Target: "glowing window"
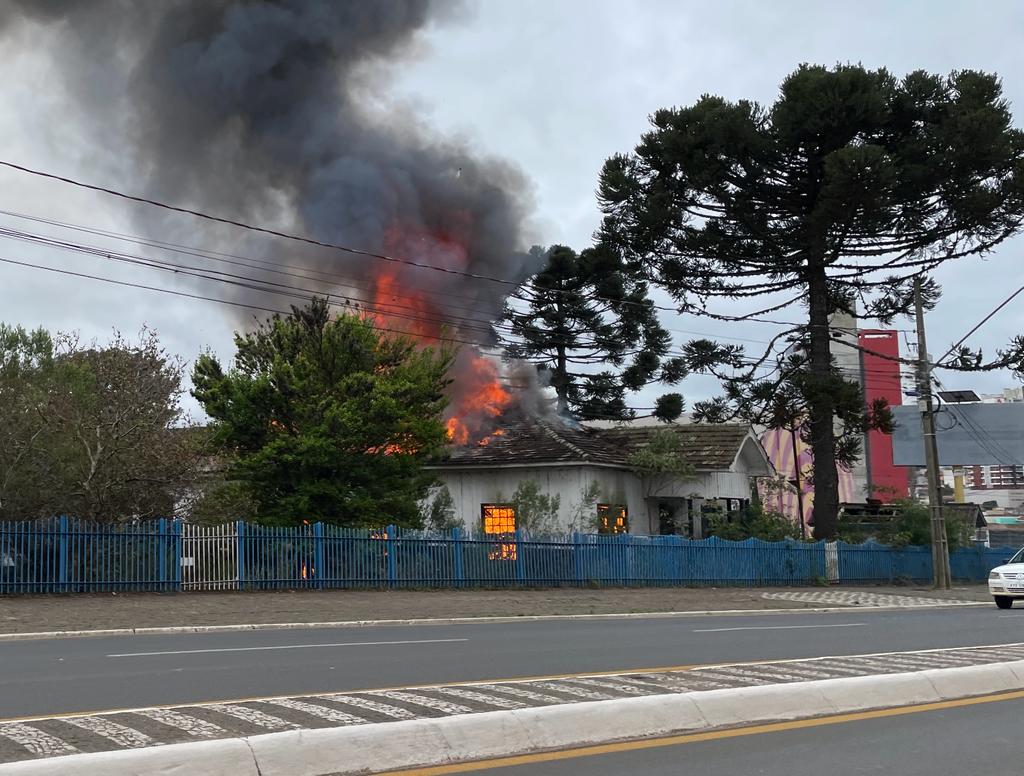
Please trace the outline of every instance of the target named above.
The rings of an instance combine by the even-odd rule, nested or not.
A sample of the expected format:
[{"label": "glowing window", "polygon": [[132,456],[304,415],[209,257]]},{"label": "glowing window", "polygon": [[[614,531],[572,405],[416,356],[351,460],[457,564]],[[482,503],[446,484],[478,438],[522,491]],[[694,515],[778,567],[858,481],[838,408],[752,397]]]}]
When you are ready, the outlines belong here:
[{"label": "glowing window", "polygon": [[[489,535],[506,536],[514,535],[516,530],[516,515],[514,506],[507,504],[481,504],[484,533]],[[517,556],[517,549],[515,543],[503,543],[495,545],[488,554],[488,560],[515,560]]]},{"label": "glowing window", "polygon": [[516,530],[516,516],[515,509],[512,505],[504,504],[482,504],[483,527],[486,534],[514,534]]},{"label": "glowing window", "polygon": [[603,504],[597,504],[597,512],[599,524],[599,533],[606,534],[615,534],[628,533],[629,527],[627,505]]}]

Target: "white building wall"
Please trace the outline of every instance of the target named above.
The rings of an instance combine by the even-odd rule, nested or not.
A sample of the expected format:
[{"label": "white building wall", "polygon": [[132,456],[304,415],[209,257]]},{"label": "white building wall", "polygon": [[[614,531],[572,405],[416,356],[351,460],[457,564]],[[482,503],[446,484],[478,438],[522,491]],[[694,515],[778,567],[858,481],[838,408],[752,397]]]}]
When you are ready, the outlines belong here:
[{"label": "white building wall", "polygon": [[718,498],[747,499],[750,495],[750,476],[745,472],[703,472],[685,481],[659,477],[646,482],[631,471],[601,467],[581,465],[577,466],[500,467],[473,469],[436,469],[439,480],[448,488],[452,497],[456,517],[468,531],[478,531],[482,525],[481,504],[508,503],[521,483],[532,480],[538,483],[542,493],[560,496],[556,531],[580,530],[588,533],[593,530],[594,513],[580,514],[583,493],[591,483],[596,481],[600,488],[599,503],[625,504],[628,511],[630,533],[655,534],[659,531],[658,499],[687,499],[708,500]]}]

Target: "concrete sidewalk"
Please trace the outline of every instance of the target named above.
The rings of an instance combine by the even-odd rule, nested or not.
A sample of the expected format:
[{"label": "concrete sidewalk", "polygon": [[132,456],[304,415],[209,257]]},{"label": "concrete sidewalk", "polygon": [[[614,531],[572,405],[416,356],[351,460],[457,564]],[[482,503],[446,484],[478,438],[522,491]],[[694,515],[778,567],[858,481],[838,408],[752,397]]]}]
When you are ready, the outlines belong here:
[{"label": "concrete sidewalk", "polygon": [[743,588],[543,589],[400,591],[319,591],[90,594],[56,596],[0,596],[0,634],[107,629],[344,621],[576,615],[751,610],[795,610],[833,606],[881,605],[887,596],[895,596],[905,603],[922,604],[929,600],[975,602],[990,601],[986,585],[973,585],[938,592],[925,587],[791,588]]}]

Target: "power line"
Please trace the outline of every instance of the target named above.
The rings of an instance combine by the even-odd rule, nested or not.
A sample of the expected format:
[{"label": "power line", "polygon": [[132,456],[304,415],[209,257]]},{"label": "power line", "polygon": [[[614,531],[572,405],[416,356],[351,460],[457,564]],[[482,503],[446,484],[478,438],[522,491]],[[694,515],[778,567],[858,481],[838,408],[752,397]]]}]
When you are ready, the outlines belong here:
[{"label": "power line", "polygon": [[[97,229],[10,211],[0,210],[1,214],[104,237],[133,242],[207,260],[245,267],[260,272],[268,272],[323,283],[328,282],[304,274],[285,271],[280,268],[295,269],[289,265],[263,261],[249,257],[213,251],[193,246],[183,246],[142,237]],[[87,246],[33,233],[0,229],[0,236],[37,242],[42,241],[70,250],[82,250],[97,255],[118,260],[112,253],[95,246]],[[445,290],[429,289],[403,281],[403,288],[413,288],[427,296],[443,297],[443,307],[486,314],[483,309],[450,304],[449,297],[469,299],[474,298]],[[247,276],[228,275],[268,285],[277,285],[288,289],[337,297],[354,297],[367,304],[395,306],[376,299],[372,301],[352,293],[338,294],[332,291],[301,289]],[[372,282],[334,273],[302,268],[308,271],[334,279],[345,286],[369,291],[378,288]],[[667,327],[662,327],[669,333],[684,334],[760,344],[769,344],[768,340],[763,340]],[[468,316],[454,316],[452,321],[440,319],[433,322],[450,322],[460,325],[459,320],[487,326],[495,325],[500,329],[510,328],[491,318],[476,318]],[[389,297],[419,303],[420,297],[406,292],[388,292]],[[118,252],[117,257],[127,257],[156,263],[167,263],[156,259]],[[228,274],[209,269],[186,266],[185,269]],[[513,298],[528,303],[530,299],[509,295]],[[526,327],[534,331],[545,331],[539,327]],[[270,265],[267,268],[252,265]]]},{"label": "power line", "polygon": [[[947,409],[957,422],[962,425],[967,433],[981,446],[1001,464],[1006,465],[1020,465],[1021,462],[1015,459],[1013,454],[1004,447],[999,442],[977,425],[973,419],[965,412],[960,412],[958,407],[955,403],[943,402],[942,407]],[[933,373],[932,380],[938,388],[945,390],[945,387]]]},{"label": "power line", "polygon": [[[0,160],[0,165],[28,174],[64,183],[76,187],[175,212],[181,213],[212,222],[231,226],[262,234],[365,257],[429,270],[518,288],[526,282],[502,278],[443,267],[424,262],[360,249],[223,217],[192,209],[183,207],[58,175],[34,169],[5,160]],[[677,308],[597,296],[595,299],[621,305],[636,306],[678,313]],[[555,293],[567,293],[556,289],[548,289]]]},{"label": "power line", "polygon": [[[116,285],[168,294],[194,300],[210,302],[256,311],[270,313],[287,317],[291,312],[269,307],[249,304],[165,288],[105,277],[0,257],[0,263],[2,263],[64,275],[103,282]],[[443,337],[424,334],[416,336],[447,342],[454,342],[480,347],[482,343],[450,337]],[[406,335],[406,332],[370,323],[371,328],[383,332]],[[627,410],[635,412],[652,412],[655,407],[638,407],[626,406]],[[618,415],[601,415],[599,419],[614,420],[622,420]],[[649,417],[647,414],[636,417]],[[511,383],[505,383],[511,387]]]},{"label": "power line", "polygon": [[[525,282],[464,271],[356,248],[223,217],[102,186],[31,168],[5,160],[0,160],[0,165],[21,172],[134,202],[188,215],[205,220],[289,240],[366,257],[464,277],[516,287],[524,286]],[[619,305],[636,306],[680,314],[677,308],[650,303],[640,303],[594,295],[594,299]],[[718,316],[733,321],[753,321],[789,325],[784,322],[757,319],[746,316]],[[801,295],[769,310],[787,307],[800,299]],[[556,293],[570,293],[557,289],[546,289],[546,291]],[[805,323],[791,325],[810,326],[814,324]],[[722,337],[729,340],[739,338]]]},{"label": "power line", "polygon": [[956,350],[965,341],[993,317],[1011,301],[1024,291],[1024,286],[1021,286],[988,314],[976,325],[971,329],[958,341],[941,357],[937,360],[936,365],[944,359]]}]

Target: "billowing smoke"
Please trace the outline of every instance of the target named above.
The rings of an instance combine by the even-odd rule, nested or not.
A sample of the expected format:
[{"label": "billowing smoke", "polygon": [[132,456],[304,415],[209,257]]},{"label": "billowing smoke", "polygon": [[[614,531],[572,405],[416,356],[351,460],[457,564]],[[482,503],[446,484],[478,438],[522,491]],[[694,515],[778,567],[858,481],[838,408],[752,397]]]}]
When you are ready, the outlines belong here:
[{"label": "billowing smoke", "polygon": [[[115,155],[132,192],[224,216],[291,229],[323,241],[410,259],[479,277],[447,273],[244,235],[232,236],[247,252],[319,273],[320,286],[375,313],[379,321],[426,336],[437,334],[443,322],[462,340],[483,341],[511,286],[482,278],[522,280],[535,270],[524,253],[523,225],[531,204],[526,181],[511,165],[479,155],[464,142],[441,138],[418,121],[412,111],[390,103],[385,94],[386,77],[416,50],[420,31],[459,12],[451,0],[157,0],[0,0],[0,26],[9,42],[41,26],[84,125],[97,148]],[[139,209],[140,224],[153,237],[182,232],[182,218]],[[266,306],[264,292],[222,285],[219,294]],[[203,224],[189,223],[187,227],[202,236]],[[206,238],[225,240],[222,229]],[[464,356],[460,362],[469,370],[473,360]]]}]

